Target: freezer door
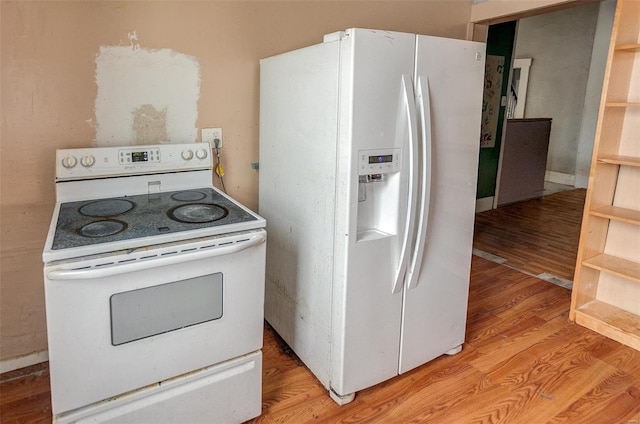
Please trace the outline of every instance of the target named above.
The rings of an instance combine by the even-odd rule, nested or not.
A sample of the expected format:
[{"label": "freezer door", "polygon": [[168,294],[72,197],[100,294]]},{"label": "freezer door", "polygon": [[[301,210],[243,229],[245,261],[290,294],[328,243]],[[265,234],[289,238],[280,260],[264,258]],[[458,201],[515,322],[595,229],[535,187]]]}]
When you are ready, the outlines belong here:
[{"label": "freezer door", "polygon": [[485,45],[481,43],[425,36],[417,36],[415,80],[419,127],[421,131],[423,153],[421,157],[423,177],[420,192],[425,205],[416,223],[417,232],[404,293],[399,372],[403,373],[447,352],[455,350],[464,343],[472,245],[483,85]]},{"label": "freezer door", "polygon": [[[410,163],[409,142],[412,133],[417,139],[417,129],[412,79],[414,65],[415,35],[353,28],[345,32],[341,40],[339,113],[338,176],[336,187],[336,239],[332,319],[332,368],[331,389],[339,395],[347,395],[397,375],[398,366],[402,301],[402,281],[395,292],[398,270],[403,267],[402,254],[408,222],[408,204],[411,200],[408,167]],[[366,177],[368,165],[377,159],[395,161],[398,154],[400,165],[381,176]],[[359,198],[359,185],[365,198]]]}]

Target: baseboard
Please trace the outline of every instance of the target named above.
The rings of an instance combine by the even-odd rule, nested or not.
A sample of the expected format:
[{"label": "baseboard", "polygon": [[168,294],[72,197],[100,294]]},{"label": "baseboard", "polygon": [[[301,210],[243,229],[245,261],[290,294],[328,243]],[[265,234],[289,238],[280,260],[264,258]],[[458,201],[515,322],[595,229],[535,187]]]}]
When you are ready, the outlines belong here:
[{"label": "baseboard", "polygon": [[577,188],[586,188],[588,187],[589,177],[588,175],[584,176],[577,175],[575,179],[574,187]]},{"label": "baseboard", "polygon": [[494,196],[489,196],[491,197],[488,197],[476,199],[476,208],[475,213],[487,211],[493,209]]},{"label": "baseboard", "polygon": [[48,350],[42,350],[44,351],[36,352],[31,354],[9,359],[4,360],[0,361],[0,374],[29,366],[48,361]]},{"label": "baseboard", "polygon": [[553,171],[548,171],[548,169],[545,173],[545,180],[550,182],[564,185],[573,186],[575,185],[576,177],[575,175],[562,173]]}]

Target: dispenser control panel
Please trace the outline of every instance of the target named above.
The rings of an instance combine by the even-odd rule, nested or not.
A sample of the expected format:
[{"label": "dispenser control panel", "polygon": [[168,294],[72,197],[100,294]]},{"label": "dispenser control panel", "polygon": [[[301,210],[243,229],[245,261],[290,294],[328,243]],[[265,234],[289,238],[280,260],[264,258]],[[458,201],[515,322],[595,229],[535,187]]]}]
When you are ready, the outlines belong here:
[{"label": "dispenser control panel", "polygon": [[358,153],[359,160],[358,167],[358,175],[382,174],[396,172],[400,171],[401,167],[401,148],[392,148],[390,149],[382,149],[360,150]]}]

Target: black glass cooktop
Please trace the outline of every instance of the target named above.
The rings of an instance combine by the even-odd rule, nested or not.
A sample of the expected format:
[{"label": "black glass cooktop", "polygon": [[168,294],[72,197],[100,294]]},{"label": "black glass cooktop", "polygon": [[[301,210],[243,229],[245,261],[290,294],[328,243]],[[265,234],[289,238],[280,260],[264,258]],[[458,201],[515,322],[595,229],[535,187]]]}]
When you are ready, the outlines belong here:
[{"label": "black glass cooktop", "polygon": [[56,250],[179,232],[228,225],[255,220],[257,218],[211,188],[198,189],[85,201],[61,203],[52,249]]}]

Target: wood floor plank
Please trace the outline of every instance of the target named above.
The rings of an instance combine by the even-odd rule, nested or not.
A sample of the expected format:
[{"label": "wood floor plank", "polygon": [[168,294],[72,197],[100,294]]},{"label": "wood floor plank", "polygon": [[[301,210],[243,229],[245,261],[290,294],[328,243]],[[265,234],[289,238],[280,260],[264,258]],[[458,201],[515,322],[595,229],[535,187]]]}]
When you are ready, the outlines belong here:
[{"label": "wood floor plank", "polygon": [[[640,421],[640,411],[637,407],[640,403],[640,390],[635,386],[629,386],[626,390],[620,391],[620,387],[628,380],[619,374],[612,374],[609,378],[593,387],[583,396],[573,402],[564,410],[557,414],[548,421],[549,424],[566,424],[580,422],[586,422],[584,417],[589,417],[589,423],[599,424],[622,423],[635,424]],[[612,392],[617,394],[612,396]]]},{"label": "wood floor plank", "polygon": [[600,383],[608,378],[616,372],[615,368],[601,361],[594,361],[583,355],[577,355],[574,360],[568,363],[554,364],[543,361],[538,361],[529,369],[517,374],[510,375],[507,381],[511,381],[513,390],[518,391],[529,389],[532,394],[518,411],[510,411],[510,416],[531,420],[528,422],[546,422],[562,411],[575,400],[585,396],[591,385]]},{"label": "wood floor plank", "polygon": [[[552,319],[566,312],[566,303],[571,301],[571,292],[558,286],[550,287],[552,283],[545,283],[538,282],[537,286],[545,288],[537,292],[532,292],[528,297],[520,299],[510,310],[509,313],[513,313],[525,315],[536,316],[546,320]],[[544,287],[545,284],[550,286]]]},{"label": "wood floor plank", "polygon": [[573,280],[586,189],[576,189],[557,193],[476,214],[474,234],[474,248],[506,259],[506,265],[536,275],[547,273],[568,280]]},{"label": "wood floor plank", "polygon": [[461,410],[467,402],[483,393],[491,397],[495,387],[490,386],[482,373],[472,367],[468,367],[460,374],[450,376],[445,380],[422,387],[404,399],[404,404],[424,405],[420,408],[410,409],[400,405],[391,416],[397,423],[425,422],[444,422],[452,416],[452,411]]},{"label": "wood floor plank", "polygon": [[[500,334],[500,338],[494,338],[490,343],[486,343],[478,348],[480,354],[478,358],[471,361],[472,365],[483,372],[487,372],[506,361],[513,356],[525,350],[530,348],[536,343],[559,331],[566,323],[566,319],[562,318],[558,318],[547,322],[541,320],[541,322],[533,325],[524,327],[519,331],[508,334]],[[498,356],[489,352],[501,352]]]},{"label": "wood floor plank", "polygon": [[16,371],[0,375],[0,423],[51,423],[51,415],[48,363],[43,363],[30,368],[27,373]]}]

